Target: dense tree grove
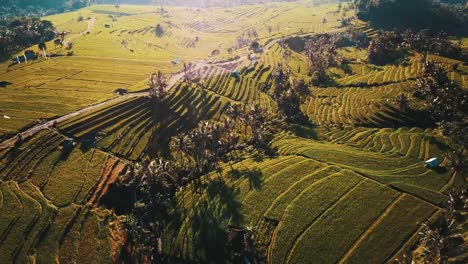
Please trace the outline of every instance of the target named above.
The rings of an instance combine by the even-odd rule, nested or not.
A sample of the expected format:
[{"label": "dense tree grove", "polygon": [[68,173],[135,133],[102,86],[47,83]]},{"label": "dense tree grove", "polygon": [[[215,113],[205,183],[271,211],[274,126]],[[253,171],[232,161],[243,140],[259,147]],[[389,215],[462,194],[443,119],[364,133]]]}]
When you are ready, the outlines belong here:
[{"label": "dense tree grove", "polygon": [[42,16],[46,14],[49,14],[82,8],[92,3],[98,2],[100,1],[82,0],[2,0],[0,3],[0,14],[5,15],[33,15]]},{"label": "dense tree grove", "polygon": [[29,47],[39,43],[52,40],[55,36],[54,28],[51,22],[38,19],[39,18],[30,18],[22,17],[12,19],[4,25],[0,25],[0,58],[4,58],[11,54],[20,50],[26,47]]},{"label": "dense tree grove", "polygon": [[430,0],[381,0],[377,1],[373,0],[355,0],[354,5],[357,10],[358,17],[369,22],[374,26],[389,30],[395,28],[403,30],[410,28],[417,30],[424,29],[429,29],[435,32],[444,31],[455,34],[466,33],[468,21],[468,10],[460,5],[449,5],[443,4]]},{"label": "dense tree grove", "polygon": [[375,64],[380,65],[384,65],[392,61],[395,56],[394,52],[398,47],[401,42],[401,36],[394,32],[379,32],[376,37],[371,40],[368,49],[368,58],[369,62]]},{"label": "dense tree grove", "polygon": [[38,19],[40,17],[66,11],[80,9],[93,3],[97,3],[100,1],[82,0],[2,0],[0,3],[0,59],[5,59],[12,54],[20,50],[42,42],[49,41],[55,37],[54,28],[51,22]]},{"label": "dense tree grove", "polygon": [[445,135],[450,137],[463,146],[468,146],[468,120],[467,116],[468,110],[468,93],[449,78],[447,71],[443,65],[428,60],[424,64],[423,70],[424,74],[423,78],[417,81],[416,86],[416,91],[415,96],[426,99],[427,109],[431,116],[431,120],[436,123]]},{"label": "dense tree grove", "polygon": [[303,122],[307,120],[307,118],[301,110],[300,107],[311,94],[307,83],[303,80],[296,80],[292,78],[290,72],[289,72],[279,67],[275,71],[275,84],[273,92],[272,97],[278,104],[279,113],[283,116],[286,121],[291,122]]},{"label": "dense tree grove", "polygon": [[343,64],[343,57],[338,55],[337,47],[338,39],[336,35],[327,35],[322,35],[312,39],[306,42],[305,46],[305,50],[309,60],[309,73],[312,77],[312,81],[314,85],[324,84],[328,79],[326,72],[327,68]]},{"label": "dense tree grove", "polygon": [[378,65],[383,65],[394,61],[399,58],[402,53],[409,51],[415,51],[426,54],[429,53],[464,61],[468,60],[468,48],[463,48],[457,43],[451,42],[445,32],[432,33],[428,31],[415,31],[407,30],[402,33],[395,31],[379,31],[375,37],[370,42],[368,48],[368,58],[369,62]]},{"label": "dense tree grove", "polygon": [[[276,132],[273,128],[277,126],[274,115],[256,103],[242,110],[240,105],[229,105],[227,113],[228,117],[219,122],[211,122],[203,121],[195,128],[171,139],[171,152],[170,157],[153,160],[146,160],[137,164],[119,179],[118,185],[128,190],[131,207],[126,217],[125,225],[128,232],[123,258],[133,263],[153,263],[159,260],[164,260],[165,256],[160,252],[161,240],[164,230],[171,218],[178,214],[176,196],[177,190],[191,184],[195,191],[203,191],[205,181],[202,180],[209,174],[219,172],[221,162],[227,163],[240,159],[239,153],[247,150],[264,152],[268,154],[268,144]],[[228,245],[216,245],[222,248]]]}]

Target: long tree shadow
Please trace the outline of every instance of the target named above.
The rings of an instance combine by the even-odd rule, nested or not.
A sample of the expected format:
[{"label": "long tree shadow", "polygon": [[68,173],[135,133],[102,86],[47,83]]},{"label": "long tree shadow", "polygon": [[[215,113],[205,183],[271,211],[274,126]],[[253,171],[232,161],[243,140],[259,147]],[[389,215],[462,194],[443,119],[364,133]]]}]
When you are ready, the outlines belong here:
[{"label": "long tree shadow", "polygon": [[228,185],[223,179],[218,178],[209,181],[205,186],[206,196],[203,196],[193,208],[193,215],[191,220],[192,236],[192,241],[194,248],[194,255],[197,261],[201,263],[226,263],[230,256],[229,250],[226,246],[227,242],[227,226],[234,225],[238,226],[242,224],[243,218],[241,211],[242,205],[238,198],[239,191],[236,187]]},{"label": "long tree shadow", "polygon": [[262,170],[258,169],[259,168],[253,169],[236,169],[232,168],[228,173],[228,176],[235,180],[239,180],[243,178],[248,180],[250,190],[258,190],[262,189],[263,184],[264,180],[264,176]]}]

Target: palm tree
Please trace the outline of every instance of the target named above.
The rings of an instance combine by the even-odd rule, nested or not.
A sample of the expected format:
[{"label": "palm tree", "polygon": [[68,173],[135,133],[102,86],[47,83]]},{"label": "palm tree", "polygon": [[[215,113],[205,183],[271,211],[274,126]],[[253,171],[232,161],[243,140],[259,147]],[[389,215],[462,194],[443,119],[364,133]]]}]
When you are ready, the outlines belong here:
[{"label": "palm tree", "polygon": [[186,82],[191,82],[194,78],[194,68],[192,63],[185,63],[183,64],[184,80]]},{"label": "palm tree", "polygon": [[46,43],[42,41],[42,43],[41,41],[38,45],[38,47],[43,53],[44,58],[47,59],[47,54],[46,52],[47,48]]},{"label": "palm tree", "polygon": [[173,147],[177,152],[179,155],[179,160],[181,163],[181,165],[184,169],[185,165],[185,161],[184,154],[188,152],[188,148],[190,147],[190,142],[187,135],[183,134],[182,134],[178,136],[177,136],[174,141]]},{"label": "palm tree", "polygon": [[405,111],[407,111],[409,108],[409,102],[408,98],[405,94],[401,93],[394,99],[394,104],[396,104],[400,110]]},{"label": "palm tree", "polygon": [[231,117],[234,122],[234,126],[237,132],[238,128],[237,126],[239,118],[240,119],[243,118],[243,112],[239,104],[230,104],[227,109],[226,114],[230,117]]},{"label": "palm tree", "polygon": [[449,157],[450,161],[450,167],[452,171],[452,176],[455,177],[459,175],[462,176],[466,183],[467,180],[465,176],[467,169],[468,164],[467,161],[464,156],[464,151],[463,149],[459,149],[452,152]]},{"label": "palm tree", "polygon": [[453,191],[449,193],[449,198],[446,205],[447,211],[449,218],[453,219],[458,220],[462,217],[462,215],[468,212],[468,191],[466,188],[465,190],[457,191]]},{"label": "palm tree", "polygon": [[436,263],[443,264],[447,263],[448,257],[446,253],[447,249],[447,239],[446,235],[448,227],[446,221],[440,219],[441,223],[432,223],[427,219],[422,225],[422,229],[419,233],[420,237],[420,242],[423,248],[423,257],[426,263]]},{"label": "palm tree", "polygon": [[152,98],[159,102],[163,101],[167,95],[167,91],[168,85],[161,71],[158,70],[157,73],[151,73],[149,77],[148,78],[147,82],[150,88],[149,93]]}]

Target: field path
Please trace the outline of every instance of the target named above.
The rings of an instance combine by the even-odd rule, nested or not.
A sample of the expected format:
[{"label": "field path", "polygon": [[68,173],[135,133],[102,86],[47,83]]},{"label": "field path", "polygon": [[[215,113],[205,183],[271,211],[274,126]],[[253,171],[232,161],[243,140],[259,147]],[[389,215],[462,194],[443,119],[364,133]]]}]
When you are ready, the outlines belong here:
[{"label": "field path", "polygon": [[84,31],[80,33],[72,35],[63,41],[63,46],[66,46],[75,39],[81,36],[83,36],[87,34],[91,33],[91,32],[94,28],[95,20],[97,19],[93,18],[92,18],[88,20],[88,22],[87,29]]}]

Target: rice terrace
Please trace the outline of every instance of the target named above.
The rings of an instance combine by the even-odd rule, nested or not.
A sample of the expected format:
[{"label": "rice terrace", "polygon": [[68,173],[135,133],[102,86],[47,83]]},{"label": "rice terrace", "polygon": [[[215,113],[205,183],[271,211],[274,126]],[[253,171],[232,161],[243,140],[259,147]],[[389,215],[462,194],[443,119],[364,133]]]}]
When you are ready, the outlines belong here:
[{"label": "rice terrace", "polygon": [[468,263],[468,1],[462,0],[283,0],[64,0],[2,0],[0,4],[0,263],[396,263]]}]

